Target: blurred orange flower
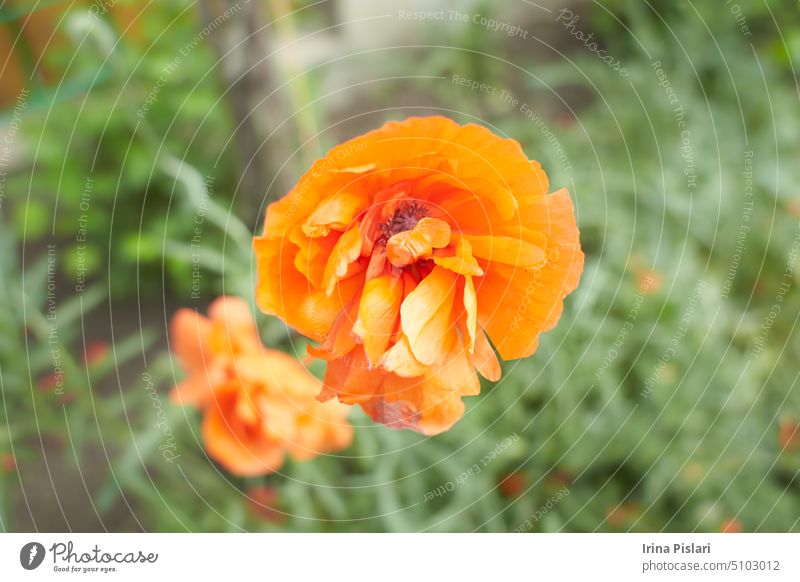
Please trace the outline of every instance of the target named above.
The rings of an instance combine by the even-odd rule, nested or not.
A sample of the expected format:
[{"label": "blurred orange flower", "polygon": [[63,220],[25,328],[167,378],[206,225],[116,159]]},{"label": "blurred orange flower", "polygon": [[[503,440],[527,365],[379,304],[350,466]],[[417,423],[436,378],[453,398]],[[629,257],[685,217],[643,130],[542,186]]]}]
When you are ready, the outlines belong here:
[{"label": "blurred orange flower", "polygon": [[0,456],[0,465],[4,473],[9,473],[16,469],[16,459],[12,454],[8,453],[2,453]]},{"label": "blurred orange flower", "polygon": [[788,418],[783,418],[779,424],[779,434],[778,439],[781,450],[792,453],[800,448],[800,423]]},{"label": "blurred orange flower", "polygon": [[607,508],[606,513],[606,522],[611,526],[615,528],[621,528],[630,525],[634,520],[639,518],[641,514],[641,506],[636,502],[624,502],[612,507]]},{"label": "blurred orange flower", "polygon": [[788,202],[787,207],[789,214],[795,218],[800,218],[800,199],[794,198]]},{"label": "blurred orange flower", "polygon": [[87,346],[86,344],[83,360],[85,365],[89,367],[97,366],[106,360],[110,352],[110,345],[106,342],[97,340],[90,342]]},{"label": "blurred orange flower", "polygon": [[725,533],[743,533],[743,527],[741,521],[735,518],[731,518],[724,521],[723,522],[720,527],[720,532]]},{"label": "blurred orange flower", "polygon": [[477,395],[481,387],[475,370],[493,382],[502,376],[495,350],[505,360],[529,357],[537,348],[539,334],[552,328],[561,316],[563,298],[577,286],[584,265],[572,202],[565,188],[548,196],[549,181],[539,163],[528,159],[517,141],[500,138],[485,128],[474,124],[462,126],[444,117],[427,117],[395,122],[339,145],[315,163],[288,195],[268,207],[263,236],[254,239],[258,273],[257,302],[263,311],[276,316],[321,345],[308,351],[329,362],[321,400],[337,397],[346,404],[358,403],[375,421],[432,435],[448,429],[464,414],[463,395]]},{"label": "blurred orange flower", "polygon": [[202,434],[209,455],[235,475],[250,476],[274,472],[282,466],[287,453],[296,460],[306,460],[324,452],[346,448],[352,439],[352,428],[346,420],[349,408],[336,403],[321,403],[315,397],[322,385],[297,360],[281,352],[264,348],[259,341],[256,327],[245,301],[233,297],[220,297],[211,304],[208,318],[188,309],[179,310],[172,319],[171,333],[174,351],[187,373],[187,378],[176,386],[170,397],[175,403],[195,406],[204,411]]},{"label": "blurred orange flower", "polygon": [[525,489],[526,485],[526,480],[524,474],[520,472],[515,472],[508,474],[502,474],[498,484],[498,488],[501,494],[506,497],[511,498],[519,496]]}]

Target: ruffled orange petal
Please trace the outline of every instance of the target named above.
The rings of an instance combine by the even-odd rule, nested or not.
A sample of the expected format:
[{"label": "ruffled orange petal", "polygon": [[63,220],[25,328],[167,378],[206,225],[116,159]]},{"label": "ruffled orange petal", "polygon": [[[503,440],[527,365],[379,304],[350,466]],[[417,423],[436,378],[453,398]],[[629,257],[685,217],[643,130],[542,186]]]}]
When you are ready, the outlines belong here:
[{"label": "ruffled orange petal", "polygon": [[436,265],[446,268],[458,274],[470,276],[476,275],[478,276],[483,275],[484,272],[472,254],[472,248],[470,243],[460,235],[454,236],[456,243],[453,256],[445,255],[443,250],[441,254],[435,254],[433,260]]},{"label": "ruffled orange petal", "polygon": [[333,325],[329,333],[319,347],[308,345],[306,350],[314,357],[330,361],[344,356],[354,349],[357,344],[355,337],[352,333],[353,326],[358,316],[358,310],[360,306],[360,300],[356,301],[354,300],[348,308],[340,313]]},{"label": "ruffled orange petal", "polygon": [[460,343],[456,343],[444,361],[429,366],[430,375],[435,378],[442,387],[462,395],[476,395],[480,393],[480,383],[473,365],[469,360],[467,352]]},{"label": "ruffled orange petal", "polygon": [[196,372],[179,383],[170,391],[170,401],[174,404],[181,406],[190,406],[203,407],[213,398],[213,390],[205,376],[205,372]]},{"label": "ruffled orange petal", "polygon": [[360,227],[357,225],[344,233],[338,240],[331,251],[324,273],[323,284],[323,288],[328,295],[332,294],[338,281],[346,277],[350,268],[351,264],[357,260],[361,254],[362,241],[360,231]]},{"label": "ruffled orange petal", "polygon": [[326,369],[323,388],[317,399],[324,402],[337,395],[341,403],[350,404],[361,403],[373,397],[385,374],[381,369],[371,367],[362,346],[357,346],[353,351],[342,358],[329,362]]},{"label": "ruffled orange petal", "polygon": [[392,372],[402,377],[414,377],[423,375],[426,371],[427,367],[416,359],[411,351],[407,338],[402,336],[384,355],[380,363],[382,368],[388,372]]},{"label": "ruffled orange petal", "polygon": [[543,196],[547,191],[546,181],[542,181],[543,172],[536,173],[536,164],[529,161],[517,140],[499,138],[486,127],[470,124],[461,127],[455,142],[448,147],[446,153],[447,157],[458,161],[459,178],[470,184],[472,180],[490,180],[514,195],[516,199],[538,195]]},{"label": "ruffled orange petal", "polygon": [[202,426],[202,433],[204,442],[209,455],[231,473],[240,476],[255,476],[276,471],[284,464],[284,450],[277,442],[263,438],[262,434],[249,428],[237,419],[233,410],[234,402],[230,400],[211,407],[207,410]]},{"label": "ruffled orange petal", "polygon": [[393,275],[385,275],[369,280],[365,285],[360,304],[357,321],[353,327],[353,333],[362,340],[365,352],[369,360],[373,365],[377,364],[387,348],[397,327],[400,306],[403,295],[403,286],[401,280]]},{"label": "ruffled orange petal", "polygon": [[204,371],[206,367],[206,361],[210,361],[213,353],[208,341],[212,330],[211,322],[205,317],[190,309],[184,308],[176,312],[171,322],[170,333],[172,340],[172,350],[178,357],[187,373]]},{"label": "ruffled orange petal", "polygon": [[485,378],[490,381],[495,382],[499,381],[502,375],[501,367],[497,357],[484,332],[481,329],[476,336],[475,348],[471,359],[472,363],[479,373]]},{"label": "ruffled orange petal", "polygon": [[[532,224],[548,225],[548,246],[546,250],[547,262],[541,269],[532,271],[491,263],[477,288],[479,322],[491,338],[502,358],[507,360],[528,357],[536,350],[540,333],[551,329],[560,317],[563,305],[563,298],[577,286],[583,266],[583,256],[579,244],[579,234],[575,220],[572,203],[566,190],[562,189],[529,207],[524,210],[530,213],[529,219]],[[540,214],[535,220],[534,214]]]},{"label": "ruffled orange petal", "polygon": [[328,235],[332,229],[343,231],[349,228],[354,219],[368,204],[369,200],[364,198],[361,194],[344,191],[332,195],[320,203],[306,220],[302,228],[307,237],[320,237]]},{"label": "ruffled orange petal", "polygon": [[434,435],[450,429],[462,416],[465,408],[459,393],[443,386],[436,378],[429,376],[417,378],[402,378],[393,374],[387,374],[381,386],[381,397],[372,399],[362,403],[362,407],[373,420],[394,428],[407,428],[426,435]]},{"label": "ruffled orange petal", "polygon": [[464,322],[467,333],[467,348],[468,352],[473,353],[476,339],[477,317],[477,297],[472,276],[466,276],[464,279],[463,304],[466,317]]},{"label": "ruffled orange petal", "polygon": [[508,187],[491,181],[478,178],[474,178],[470,183],[473,190],[480,192],[482,196],[490,201],[496,208],[503,220],[509,220],[513,218],[518,208],[518,203],[516,198]]},{"label": "ruffled orange petal", "polygon": [[295,438],[289,443],[289,453],[293,459],[300,461],[308,460],[320,454],[345,448],[353,441],[353,430],[351,426],[346,420],[346,412],[348,408],[335,401],[322,403],[315,401],[311,403],[304,403],[304,408],[295,414]]},{"label": "ruffled orange petal", "polygon": [[436,218],[424,217],[410,230],[400,232],[389,238],[386,247],[387,258],[394,266],[399,268],[404,267],[420,259],[430,257],[433,249],[446,247],[450,241],[451,228],[447,222]]},{"label": "ruffled orange petal", "polygon": [[370,192],[374,186],[361,174],[336,170],[350,168],[358,166],[347,162],[355,156],[362,156],[364,147],[360,153],[356,148],[348,152],[346,143],[332,149],[326,157],[315,162],[298,183],[286,196],[268,206],[264,226],[264,233],[275,238],[287,237],[297,226],[302,225],[307,217],[311,215],[324,199],[337,192],[346,191],[368,201]]},{"label": "ruffled orange petal", "polygon": [[208,312],[210,317],[213,321],[218,322],[228,331],[232,334],[237,335],[242,334],[250,336],[256,335],[256,328],[252,311],[246,301],[238,297],[230,296],[223,296],[216,299],[209,305]]},{"label": "ruffled orange petal", "polygon": [[295,268],[308,279],[315,288],[323,288],[324,275],[328,260],[338,239],[337,232],[328,236],[310,239],[305,237],[297,242],[299,249],[295,257],[294,264]]},{"label": "ruffled orange petal", "polygon": [[472,245],[472,254],[476,257],[484,259],[488,261],[506,264],[531,269],[539,268],[544,265],[546,258],[544,249],[533,244],[520,239],[504,236],[480,235],[463,235],[463,238]]},{"label": "ruffled orange petal", "polygon": [[222,296],[213,301],[209,306],[208,310],[210,318],[213,324],[213,330],[208,339],[208,343],[215,354],[225,354],[232,357],[237,353],[245,350],[256,349],[260,346],[258,333],[252,311],[247,302],[240,298],[231,296]]},{"label": "ruffled orange petal", "polygon": [[540,232],[547,237],[549,243],[547,249],[548,267],[560,272],[563,278],[563,287],[568,295],[577,287],[584,267],[584,256],[581,248],[574,206],[567,189],[563,188],[545,197],[535,198],[520,210],[520,218],[533,231]]},{"label": "ruffled orange petal", "polygon": [[300,273],[294,267],[294,257],[297,251],[296,247],[284,239],[273,240],[261,237],[254,240],[254,244],[259,276],[256,297],[259,307],[266,313],[282,318],[287,324],[313,340],[320,341],[326,336],[337,317],[344,307],[350,303],[362,285],[363,276],[356,275],[345,279],[334,285],[333,290],[329,293],[317,289]]},{"label": "ruffled orange petal", "polygon": [[452,316],[457,280],[457,276],[448,270],[438,266],[407,295],[401,306],[401,325],[403,333],[407,338],[412,352],[417,360],[424,364],[431,364],[447,355],[455,338],[454,322]]},{"label": "ruffled orange petal", "polygon": [[270,393],[279,397],[285,402],[317,395],[321,387],[320,382],[292,355],[276,350],[261,348],[260,350],[239,356],[235,363],[236,378],[241,381],[247,386],[257,386],[268,385]]}]

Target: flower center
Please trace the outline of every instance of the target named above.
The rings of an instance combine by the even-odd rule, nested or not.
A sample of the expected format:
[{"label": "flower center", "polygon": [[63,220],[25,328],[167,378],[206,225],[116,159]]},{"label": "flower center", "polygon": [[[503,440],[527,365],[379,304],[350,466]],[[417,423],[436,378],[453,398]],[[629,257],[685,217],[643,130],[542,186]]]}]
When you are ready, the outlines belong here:
[{"label": "flower center", "polygon": [[395,211],[389,219],[380,226],[382,235],[381,239],[384,243],[397,233],[413,229],[420,220],[428,215],[427,209],[423,206],[416,202],[403,202]]}]

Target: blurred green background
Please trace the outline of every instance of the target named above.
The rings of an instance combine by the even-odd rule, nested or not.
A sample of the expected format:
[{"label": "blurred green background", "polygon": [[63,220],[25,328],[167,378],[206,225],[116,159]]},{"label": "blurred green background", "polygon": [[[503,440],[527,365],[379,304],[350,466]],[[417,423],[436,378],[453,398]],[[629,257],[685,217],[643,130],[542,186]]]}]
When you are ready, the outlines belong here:
[{"label": "blurred green background", "polygon": [[[621,0],[562,2],[384,1],[91,0],[1,3],[0,29],[0,531],[800,531],[800,357],[798,263],[800,252],[800,7],[795,0],[692,2]],[[252,298],[254,277],[249,244],[268,203],[285,194],[310,163],[336,143],[393,119],[431,113],[482,124],[520,141],[529,156],[542,162],[555,189],[566,185],[574,196],[587,261],[581,285],[567,300],[563,317],[531,359],[504,364],[504,378],[467,401],[468,413],[450,432],[431,438],[374,425],[357,409],[350,416],[358,431],[350,449],[261,478],[231,478],[204,455],[196,411],[172,407],[166,394],[182,373],[167,351],[167,321],[178,307],[204,308],[219,293]],[[276,320],[259,319],[265,344],[304,355],[304,341]],[[166,463],[161,450],[172,442],[179,461]]]}]

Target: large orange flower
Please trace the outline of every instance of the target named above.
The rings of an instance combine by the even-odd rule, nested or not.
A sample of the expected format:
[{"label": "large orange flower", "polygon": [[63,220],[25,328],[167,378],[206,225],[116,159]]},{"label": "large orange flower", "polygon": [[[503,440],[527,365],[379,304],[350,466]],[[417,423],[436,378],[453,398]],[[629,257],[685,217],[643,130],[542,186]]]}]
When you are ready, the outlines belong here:
[{"label": "large orange flower", "polygon": [[209,319],[189,309],[178,310],[172,322],[173,349],[187,371],[187,378],[176,386],[171,395],[174,403],[196,406],[205,412],[202,433],[209,455],[235,475],[250,476],[273,472],[282,466],[286,454],[297,460],[305,460],[323,452],[341,449],[349,445],[353,431],[346,419],[349,408],[336,402],[322,403],[316,399],[322,385],[297,360],[281,352],[264,348],[260,343],[255,325],[246,303],[235,297],[220,297],[209,307]]},{"label": "large orange flower", "polygon": [[268,207],[263,236],[254,239],[258,273],[257,301],[264,312],[275,315],[320,344],[309,352],[329,361],[321,400],[337,396],[343,403],[359,403],[375,421],[432,435],[448,429],[463,413],[462,395],[478,395],[480,387],[475,369],[488,380],[497,381],[502,373],[491,342],[503,360],[523,358],[535,352],[540,333],[553,327],[561,315],[563,298],[577,286],[584,263],[572,203],[565,188],[548,196],[548,179],[538,162],[529,161],[517,141],[500,138],[478,124],[462,126],[442,116],[397,121],[337,146],[313,165],[289,194]]}]

